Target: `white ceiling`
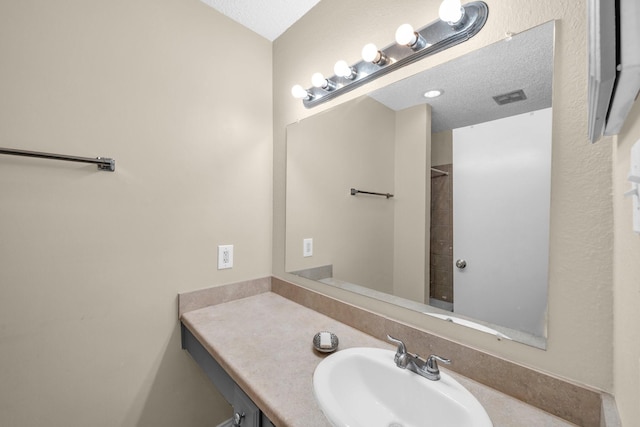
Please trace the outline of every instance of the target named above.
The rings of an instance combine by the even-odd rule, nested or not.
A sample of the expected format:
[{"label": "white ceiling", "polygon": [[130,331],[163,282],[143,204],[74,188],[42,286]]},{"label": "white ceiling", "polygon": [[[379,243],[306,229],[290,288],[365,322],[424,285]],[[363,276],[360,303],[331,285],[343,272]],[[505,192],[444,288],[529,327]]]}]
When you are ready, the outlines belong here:
[{"label": "white ceiling", "polygon": [[273,41],[283,33],[293,24],[317,4],[321,0],[200,0],[204,3],[212,7],[218,11],[269,40]]}]

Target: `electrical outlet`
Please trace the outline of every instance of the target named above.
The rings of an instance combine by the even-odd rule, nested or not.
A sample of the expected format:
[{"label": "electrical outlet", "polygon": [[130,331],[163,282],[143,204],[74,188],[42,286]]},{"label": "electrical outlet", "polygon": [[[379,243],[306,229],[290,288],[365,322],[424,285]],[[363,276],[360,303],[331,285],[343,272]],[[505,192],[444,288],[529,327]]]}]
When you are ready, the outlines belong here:
[{"label": "electrical outlet", "polygon": [[218,245],[218,270],[225,269],[229,269],[233,267],[233,245]]},{"label": "electrical outlet", "polygon": [[311,257],[313,254],[313,239],[311,238],[306,238],[304,239],[303,240],[303,257]]}]

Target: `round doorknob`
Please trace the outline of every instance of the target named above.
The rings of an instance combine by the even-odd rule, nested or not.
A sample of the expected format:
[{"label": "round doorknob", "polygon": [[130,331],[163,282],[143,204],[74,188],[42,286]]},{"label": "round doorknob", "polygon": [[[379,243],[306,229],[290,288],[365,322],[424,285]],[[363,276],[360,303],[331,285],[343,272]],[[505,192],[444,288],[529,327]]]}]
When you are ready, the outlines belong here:
[{"label": "round doorknob", "polygon": [[242,421],[245,416],[245,414],[243,413],[237,412],[234,414],[233,421],[233,427],[240,427],[242,423]]},{"label": "round doorknob", "polygon": [[456,267],[460,269],[464,269],[467,265],[467,264],[466,260],[462,259],[457,259],[455,263]]}]

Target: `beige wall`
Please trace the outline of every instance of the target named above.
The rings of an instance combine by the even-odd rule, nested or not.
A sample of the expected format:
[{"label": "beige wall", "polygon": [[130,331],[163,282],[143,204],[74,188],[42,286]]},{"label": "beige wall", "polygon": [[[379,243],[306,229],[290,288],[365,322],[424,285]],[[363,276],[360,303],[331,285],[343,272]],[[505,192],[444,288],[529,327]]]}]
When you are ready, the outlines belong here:
[{"label": "beige wall", "polygon": [[[396,27],[405,21],[419,27],[437,18],[438,1],[408,0],[391,4],[381,0],[354,0],[346,3],[335,0],[324,0],[274,43],[274,234],[273,273],[325,293],[397,318],[522,364],[605,390],[612,390],[612,259],[611,146],[607,141],[592,146],[587,139],[587,57],[586,2],[571,1],[487,0],[490,10],[488,22],[477,36],[463,44],[395,72],[314,109],[308,110],[290,96],[290,87],[297,83],[307,85],[311,74],[317,71],[330,74],[334,62],[339,59],[356,62],[363,45],[370,42],[383,46],[391,42]],[[549,292],[548,347],[546,351],[507,341],[497,342],[489,336],[464,328],[453,329],[435,319],[425,319],[419,314],[284,274],[285,125],[332,107],[386,84],[502,39],[508,31],[517,33],[553,19],[557,20],[554,86],[554,98],[550,268]]]},{"label": "beige wall", "polygon": [[[352,100],[333,109],[286,126],[286,143],[286,271],[296,271],[329,265],[333,265],[333,278],[417,301],[424,302],[425,289],[416,285],[428,278],[428,268],[425,264],[426,242],[426,226],[429,222],[426,202],[429,198],[426,166],[430,161],[430,107],[423,105],[396,112],[366,96]],[[349,188],[395,194],[392,199],[363,195],[351,197]],[[303,257],[302,243],[305,238],[313,238],[313,257]]]},{"label": "beige wall", "polygon": [[[367,96],[355,99],[305,120],[288,125],[286,131],[286,271],[296,271],[329,265],[333,266],[333,278],[424,303],[425,287],[416,284],[427,283],[428,267],[425,263],[427,233],[426,227],[430,220],[426,201],[430,198],[427,176],[427,166],[430,162],[430,106],[422,105],[395,112]],[[393,193],[392,199],[367,195],[350,196],[350,187],[372,192]],[[313,238],[313,257],[303,257],[302,248],[304,238]]]},{"label": "beige wall", "polygon": [[428,300],[429,272],[428,256],[429,246],[430,202],[431,198],[429,173],[427,167],[431,161],[431,108],[427,105],[420,105],[396,112],[395,128],[395,195],[394,202],[395,210],[394,233],[394,262],[393,295],[419,302],[425,302],[425,296]]},{"label": "beige wall", "polygon": [[[369,97],[363,97],[343,105],[339,108],[287,127],[287,232],[287,272],[332,264],[334,277],[355,284],[365,284],[378,291],[391,292],[393,283],[394,227],[394,200],[364,195],[350,196],[350,188],[376,192],[394,192],[394,148],[395,112]],[[313,238],[313,257],[302,257],[302,247],[304,238]]]},{"label": "beige wall", "polygon": [[448,130],[432,134],[431,166],[444,165],[453,164],[453,136],[451,130]]},{"label": "beige wall", "polygon": [[[117,159],[116,173],[97,172],[95,166],[0,155],[0,426],[212,426],[230,416],[230,409],[187,354],[181,350],[177,317],[177,293],[271,274],[272,141],[271,44],[196,0],[86,2],[79,0],[63,0],[52,2],[0,1],[0,146],[84,156],[107,156]],[[232,270],[216,270],[217,244],[235,244],[235,264]]]},{"label": "beige wall", "polygon": [[622,194],[631,187],[627,179],[630,168],[630,150],[633,144],[640,140],[640,102],[636,102],[621,132],[617,137],[614,146],[614,185],[613,194],[615,219],[614,270],[614,362],[615,396],[624,427],[636,425],[640,419],[640,266],[640,236],[632,231],[632,202],[630,198],[623,198]]}]

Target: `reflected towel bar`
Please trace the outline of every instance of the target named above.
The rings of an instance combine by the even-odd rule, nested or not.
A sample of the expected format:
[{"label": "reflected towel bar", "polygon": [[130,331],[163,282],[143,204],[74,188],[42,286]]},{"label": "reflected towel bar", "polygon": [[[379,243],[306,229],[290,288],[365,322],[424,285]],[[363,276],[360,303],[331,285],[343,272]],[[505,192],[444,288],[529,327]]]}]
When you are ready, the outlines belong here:
[{"label": "reflected towel bar", "polygon": [[90,158],[55,154],[23,150],[0,148],[0,154],[13,155],[20,156],[41,158],[58,160],[78,162],[96,164],[99,170],[115,172],[115,160],[110,158],[96,157],[98,158]]},{"label": "reflected towel bar", "polygon": [[381,193],[364,191],[358,190],[354,188],[351,188],[351,195],[355,195],[359,193],[386,197],[388,199],[392,197],[394,197],[394,195],[389,193]]},{"label": "reflected towel bar", "polygon": [[438,173],[441,175],[433,176],[431,177],[433,178],[443,176],[448,176],[449,174],[448,172],[440,170],[435,168],[431,168],[431,171],[434,172]]}]

